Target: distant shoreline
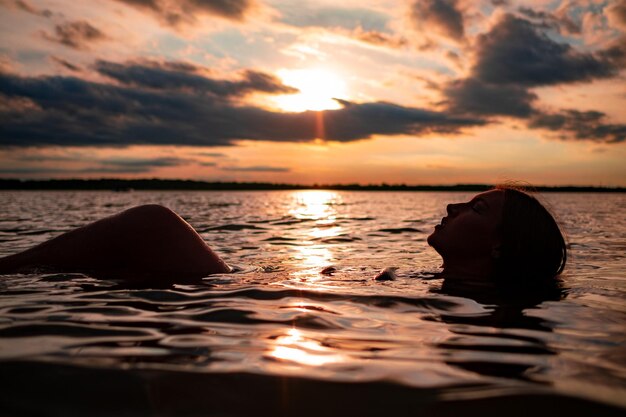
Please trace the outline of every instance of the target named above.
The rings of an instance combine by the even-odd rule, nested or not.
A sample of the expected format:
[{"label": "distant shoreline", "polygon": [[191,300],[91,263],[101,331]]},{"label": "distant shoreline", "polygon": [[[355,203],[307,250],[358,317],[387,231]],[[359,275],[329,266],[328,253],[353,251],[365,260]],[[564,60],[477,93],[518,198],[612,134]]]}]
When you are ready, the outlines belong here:
[{"label": "distant shoreline", "polygon": [[[494,185],[478,184],[435,185],[377,184],[362,185],[358,184],[315,184],[311,185],[261,182],[211,182],[188,180],[149,179],[63,179],[39,180],[0,179],[0,190],[106,190],[111,191],[154,190],[208,191],[251,190],[302,190],[307,189],[361,191],[484,191],[490,189]],[[626,187],[569,186],[528,186],[529,189],[544,192],[602,192],[617,193],[626,192]]]}]

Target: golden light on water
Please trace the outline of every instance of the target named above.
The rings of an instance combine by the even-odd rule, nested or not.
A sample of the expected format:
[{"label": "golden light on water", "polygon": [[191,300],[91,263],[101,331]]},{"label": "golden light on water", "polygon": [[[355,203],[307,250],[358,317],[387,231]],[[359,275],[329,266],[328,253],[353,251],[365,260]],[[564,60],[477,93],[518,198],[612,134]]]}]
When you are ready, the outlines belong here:
[{"label": "golden light on water", "polygon": [[287,331],[286,335],[278,337],[275,342],[275,346],[269,355],[274,358],[311,366],[319,366],[331,363],[341,362],[346,360],[346,356],[336,353],[329,348],[322,345],[317,341],[312,339],[308,339],[297,329],[291,329]]},{"label": "golden light on water", "polygon": [[346,86],[343,80],[334,73],[325,69],[313,68],[315,69],[281,70],[277,72],[284,84],[298,89],[299,93],[293,94],[281,95],[273,98],[276,104],[283,111],[298,112],[309,110],[315,111],[337,109],[342,107],[334,98],[346,98]]},{"label": "golden light on water", "polygon": [[[343,232],[343,228],[335,224],[337,214],[333,204],[341,203],[341,197],[337,192],[322,190],[305,190],[292,193],[292,207],[289,212],[295,219],[310,220],[310,228],[306,229],[306,235],[311,239],[293,248],[295,252],[292,256],[300,266],[305,266],[307,270],[298,271],[293,274],[306,281],[315,281],[320,278],[318,270],[331,264],[334,257],[332,247],[319,241],[339,236]],[[311,269],[315,269],[315,273],[311,275]]]},{"label": "golden light on water", "polygon": [[330,238],[335,237],[340,235],[343,229],[339,226],[335,226],[329,227],[322,227],[324,228],[317,227],[309,232],[309,235],[315,238]]},{"label": "golden light on water", "polygon": [[293,203],[293,208],[288,212],[293,216],[300,219],[307,219],[316,220],[316,224],[321,224],[334,223],[336,213],[331,205],[341,197],[335,192],[323,190],[305,190],[292,193]]},{"label": "golden light on water", "polygon": [[[300,266],[310,268],[322,268],[329,265],[331,263],[333,256],[332,252],[326,247],[317,245],[307,246],[296,246],[295,248],[297,252],[292,256],[297,260]],[[310,274],[306,271],[302,271],[300,274],[294,271],[294,275],[308,276]]]}]

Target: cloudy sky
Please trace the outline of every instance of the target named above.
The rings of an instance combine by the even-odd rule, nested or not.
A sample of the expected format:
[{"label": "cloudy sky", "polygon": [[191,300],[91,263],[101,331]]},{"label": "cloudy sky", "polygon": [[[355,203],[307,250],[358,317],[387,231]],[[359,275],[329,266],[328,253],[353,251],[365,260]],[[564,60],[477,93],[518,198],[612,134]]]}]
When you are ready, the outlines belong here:
[{"label": "cloudy sky", "polygon": [[0,0],[0,178],[148,177],[304,183],[405,183],[410,184],[491,183],[510,179],[550,185],[626,185],[626,0],[474,0],[141,0]]}]

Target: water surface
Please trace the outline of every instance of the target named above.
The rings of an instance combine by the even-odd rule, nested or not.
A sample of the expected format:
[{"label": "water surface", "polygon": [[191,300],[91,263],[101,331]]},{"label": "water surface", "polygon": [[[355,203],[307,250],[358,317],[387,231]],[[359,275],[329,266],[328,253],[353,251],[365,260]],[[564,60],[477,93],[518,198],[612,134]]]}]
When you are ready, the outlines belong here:
[{"label": "water surface", "polygon": [[[105,415],[124,413],[131,415],[317,415],[321,413],[353,415],[413,415],[420,411],[429,415],[482,415],[550,410],[558,401],[559,410],[582,416],[591,411],[617,415],[626,405],[625,293],[626,195],[557,193],[544,196],[565,229],[571,250],[562,297],[524,302],[495,302],[440,292],[441,282],[433,277],[440,261],[425,239],[442,217],[446,203],[469,200],[471,193],[427,192],[257,191],[253,192],[0,192],[0,255],[9,255],[89,222],[139,204],[158,203],[170,207],[191,223],[207,242],[239,272],[207,277],[200,283],[156,289],[120,287],[117,282],[98,280],[83,274],[40,274],[4,276],[0,282],[0,362],[4,395],[0,405],[7,413],[30,415]],[[374,276],[385,267],[398,267],[396,281],[374,281]],[[336,271],[323,275],[323,268],[334,265]]]}]

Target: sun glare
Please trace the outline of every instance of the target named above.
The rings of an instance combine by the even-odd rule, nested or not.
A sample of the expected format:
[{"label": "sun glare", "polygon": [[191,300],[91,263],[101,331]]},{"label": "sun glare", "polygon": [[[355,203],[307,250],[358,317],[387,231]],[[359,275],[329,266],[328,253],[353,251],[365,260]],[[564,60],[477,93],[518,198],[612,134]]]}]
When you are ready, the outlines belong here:
[{"label": "sun glare", "polygon": [[335,210],[331,207],[334,203],[339,201],[340,197],[339,194],[332,191],[320,190],[304,190],[302,191],[296,191],[291,193],[292,203],[292,207],[289,211],[292,215],[300,219],[306,218],[314,220],[320,223],[333,223],[335,218]]},{"label": "sun glare", "polygon": [[301,69],[299,70],[283,70],[276,72],[284,84],[298,89],[299,93],[277,96],[274,99],[279,108],[285,111],[299,112],[309,110],[317,111],[324,110],[337,109],[342,106],[333,98],[346,98],[346,88],[345,84],[336,74],[324,69]]},{"label": "sun glare", "polygon": [[294,328],[287,331],[287,334],[281,336],[276,339],[274,349],[268,354],[274,358],[311,366],[321,366],[333,363],[344,362],[347,356],[335,353],[329,348],[323,345],[316,340],[307,338],[298,330]]}]

